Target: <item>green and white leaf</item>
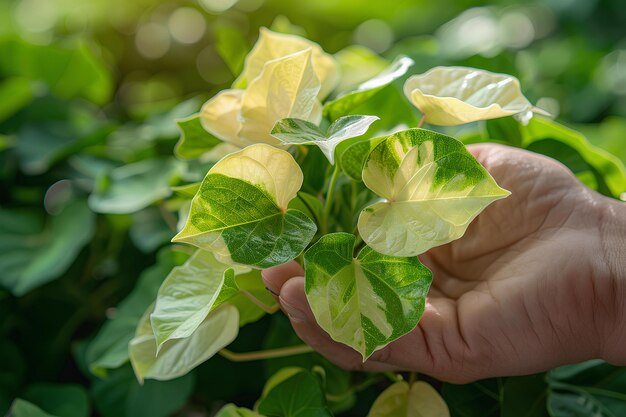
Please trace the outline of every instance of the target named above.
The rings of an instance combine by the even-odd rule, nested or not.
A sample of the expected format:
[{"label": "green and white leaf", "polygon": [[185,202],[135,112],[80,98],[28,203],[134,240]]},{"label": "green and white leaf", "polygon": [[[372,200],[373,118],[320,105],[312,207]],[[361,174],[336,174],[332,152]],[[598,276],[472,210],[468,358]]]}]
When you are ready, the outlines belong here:
[{"label": "green and white leaf", "polygon": [[367,417],[450,417],[450,412],[445,402],[436,390],[430,385],[422,381],[418,381],[410,385],[403,380],[392,385],[384,391],[380,395],[373,404]]},{"label": "green and white leaf", "polygon": [[443,67],[439,66],[431,69],[423,74],[411,76],[405,83],[404,88],[405,95],[423,114],[429,124],[448,126],[463,124],[475,121],[515,115],[519,117],[521,121],[527,123],[532,117],[533,112],[548,114],[533,106],[523,94],[518,79],[510,75],[494,73],[488,71],[465,67]]},{"label": "green and white leaf", "polygon": [[189,337],[182,339],[175,339],[167,341],[161,348],[157,355],[157,345],[156,338],[152,331],[149,318],[152,311],[152,307],[148,309],[138,324],[136,334],[129,344],[129,354],[131,363],[136,376],[141,384],[145,379],[168,380],[183,376],[202,363],[209,359],[235,339],[239,330],[239,314],[237,308],[228,304],[224,304],[207,315],[207,316]]},{"label": "green and white leaf", "polygon": [[332,415],[327,406],[324,393],[316,376],[309,372],[298,368],[288,368],[279,372],[269,379],[262,396],[258,403],[258,412],[267,416],[296,417],[331,417]]},{"label": "green and white leaf", "polygon": [[325,133],[316,125],[310,122],[304,120],[291,118],[283,119],[276,123],[271,133],[275,137],[285,144],[314,144],[320,148],[331,164],[334,164],[335,150],[338,144],[348,139],[360,136],[367,132],[370,125],[380,119],[376,116],[370,116],[352,115],[339,118],[333,122]]},{"label": "green and white leaf", "polygon": [[345,233],[333,233],[323,237],[305,253],[305,289],[307,298],[318,323],[334,340],[350,346],[359,352],[365,360],[373,353],[412,330],[417,324],[424,310],[426,296],[432,279],[431,273],[416,257],[408,258],[401,258],[383,255],[366,246],[354,260],[353,255],[356,236]]},{"label": "green and white leaf", "polygon": [[380,90],[405,74],[409,67],[413,65],[414,61],[408,57],[404,56],[399,56],[384,70],[374,77],[358,85],[354,90],[341,94],[335,99],[324,104],[323,111],[323,115],[331,120],[335,120],[342,116],[349,114],[350,110],[358,106],[372,97]]},{"label": "green and white leaf", "polygon": [[376,251],[393,256],[415,256],[435,247],[460,238],[474,218],[491,203],[508,196],[509,192],[499,187],[490,175],[467,150],[462,143],[450,137],[422,129],[412,129],[390,135],[371,152],[363,172],[363,180],[366,186],[385,200],[365,208],[359,216],[358,229],[364,241]]},{"label": "green and white leaf", "polygon": [[308,244],[317,230],[315,223],[300,211],[288,208],[288,204],[296,195],[302,184],[303,176],[298,164],[288,152],[263,144],[255,144],[222,159],[210,169],[202,183],[200,189],[192,201],[191,211],[185,227],[172,241],[192,244],[204,250],[213,252],[219,261],[225,263],[234,263],[264,268],[284,263],[297,257]]},{"label": "green and white leaf", "polygon": [[219,262],[212,253],[201,250],[197,250],[185,264],[173,269],[160,287],[150,320],[157,344],[158,352],[168,340],[186,338],[192,335],[209,313],[223,303],[236,295],[239,291],[235,278],[235,274],[247,272],[248,268],[237,266],[235,270],[229,265]]}]

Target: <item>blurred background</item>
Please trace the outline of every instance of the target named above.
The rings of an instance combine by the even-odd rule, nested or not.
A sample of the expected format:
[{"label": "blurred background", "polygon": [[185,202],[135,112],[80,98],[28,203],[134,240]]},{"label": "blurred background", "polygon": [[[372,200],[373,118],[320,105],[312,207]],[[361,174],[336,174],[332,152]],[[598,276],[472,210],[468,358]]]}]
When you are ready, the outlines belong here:
[{"label": "blurred background", "polygon": [[[171,155],[179,134],[174,120],[196,113],[204,100],[234,82],[261,26],[310,38],[332,54],[356,43],[390,60],[402,52],[416,60],[410,73],[419,73],[437,65],[466,65],[518,76],[527,97],[585,134],[590,141],[626,161],[626,8],[623,0],[472,1],[468,0],[326,0],[304,1],[269,0],[0,0],[0,416],[18,395],[59,416],[209,416],[224,400],[246,405],[254,401],[274,365],[254,363],[235,366],[218,357],[183,378],[165,383],[150,381],[140,388],[126,360],[125,347],[139,317],[152,300],[166,272],[185,259],[167,246],[175,228],[176,202],[169,185],[201,180],[208,167],[197,161],[181,163]],[[293,337],[280,317],[263,319],[258,325],[243,329],[234,349],[254,350],[261,334],[267,348]],[[365,415],[369,397],[363,397],[363,407],[348,415]]]}]

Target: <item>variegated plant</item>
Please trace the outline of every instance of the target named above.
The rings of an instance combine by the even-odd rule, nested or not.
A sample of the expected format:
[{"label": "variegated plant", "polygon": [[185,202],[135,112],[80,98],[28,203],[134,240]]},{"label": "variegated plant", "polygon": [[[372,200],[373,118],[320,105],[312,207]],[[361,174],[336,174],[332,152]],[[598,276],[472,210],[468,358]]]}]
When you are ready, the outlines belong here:
[{"label": "variegated plant", "polygon": [[[296,259],[305,266],[305,293],[318,323],[336,341],[353,347],[364,359],[415,328],[424,310],[432,275],[416,256],[463,236],[471,222],[489,205],[508,195],[457,139],[433,131],[409,126],[416,125],[415,111],[398,92],[398,84],[413,63],[408,57],[399,57],[384,68],[384,60],[376,56],[377,69],[371,78],[354,83],[355,68],[340,62],[353,54],[372,54],[353,48],[333,56],[323,51],[320,46],[298,36],[279,34],[263,28],[259,40],[246,59],[243,72],[231,88],[218,93],[204,105],[197,116],[179,122],[183,134],[175,150],[178,157],[212,163],[203,181],[176,188],[180,230],[172,241],[191,245],[193,253],[184,265],[174,268],[160,288],[156,301],[145,314],[130,345],[130,357],[138,378],[170,379],[181,375],[218,352],[235,359],[240,357],[224,348],[236,337],[239,327],[277,310],[277,304],[263,287],[259,270]],[[423,113],[421,125],[453,125],[513,115],[526,119],[536,110],[522,94],[519,83],[514,77],[468,68],[438,67],[422,75],[409,77],[404,86],[405,97]],[[430,385],[398,383],[387,390],[375,404],[369,416],[400,415],[448,416],[447,408]],[[270,389],[255,412],[228,405],[218,415],[259,415],[277,413]],[[272,389],[287,388],[287,379],[308,385],[312,376],[296,368],[272,382]],[[420,401],[428,405],[428,413],[411,412]],[[323,397],[310,406],[324,416]],[[283,354],[303,352],[307,347],[289,347]],[[348,91],[336,91],[337,85],[352,86]],[[395,107],[383,113],[381,102]],[[396,114],[411,114],[405,119],[394,118]],[[341,79],[339,67],[348,71]]]}]

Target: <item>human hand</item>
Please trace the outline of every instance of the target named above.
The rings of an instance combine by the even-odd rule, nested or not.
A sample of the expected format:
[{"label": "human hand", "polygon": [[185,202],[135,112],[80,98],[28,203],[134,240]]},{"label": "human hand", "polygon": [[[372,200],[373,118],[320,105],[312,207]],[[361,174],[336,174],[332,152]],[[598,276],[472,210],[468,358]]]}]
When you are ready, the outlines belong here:
[{"label": "human hand", "polygon": [[526,151],[493,144],[482,144],[467,147],[502,187],[513,192],[510,197],[492,204],[471,224],[463,238],[423,254],[419,259],[433,271],[433,282],[422,318],[414,330],[371,356],[364,364],[357,351],[334,341],[317,325],[304,294],[303,268],[295,262],[264,270],[263,275],[267,288],[276,293],[298,336],[330,360],[347,369],[373,371],[403,370],[424,373],[446,381],[461,383],[488,377],[534,373],[565,364],[598,357],[626,365],[626,306],[626,205],[604,197],[586,188],[561,164],[549,158]]}]

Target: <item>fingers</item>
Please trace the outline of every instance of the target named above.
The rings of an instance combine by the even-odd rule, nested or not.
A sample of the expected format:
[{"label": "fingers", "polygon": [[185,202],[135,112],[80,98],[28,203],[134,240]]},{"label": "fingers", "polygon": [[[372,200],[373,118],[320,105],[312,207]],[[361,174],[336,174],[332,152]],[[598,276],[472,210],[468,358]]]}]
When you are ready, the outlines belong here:
[{"label": "fingers", "polygon": [[291,262],[266,269],[262,271],[262,276],[267,289],[278,298],[280,290],[286,281],[295,276],[304,276],[304,271],[300,264],[295,261],[291,261]]}]

